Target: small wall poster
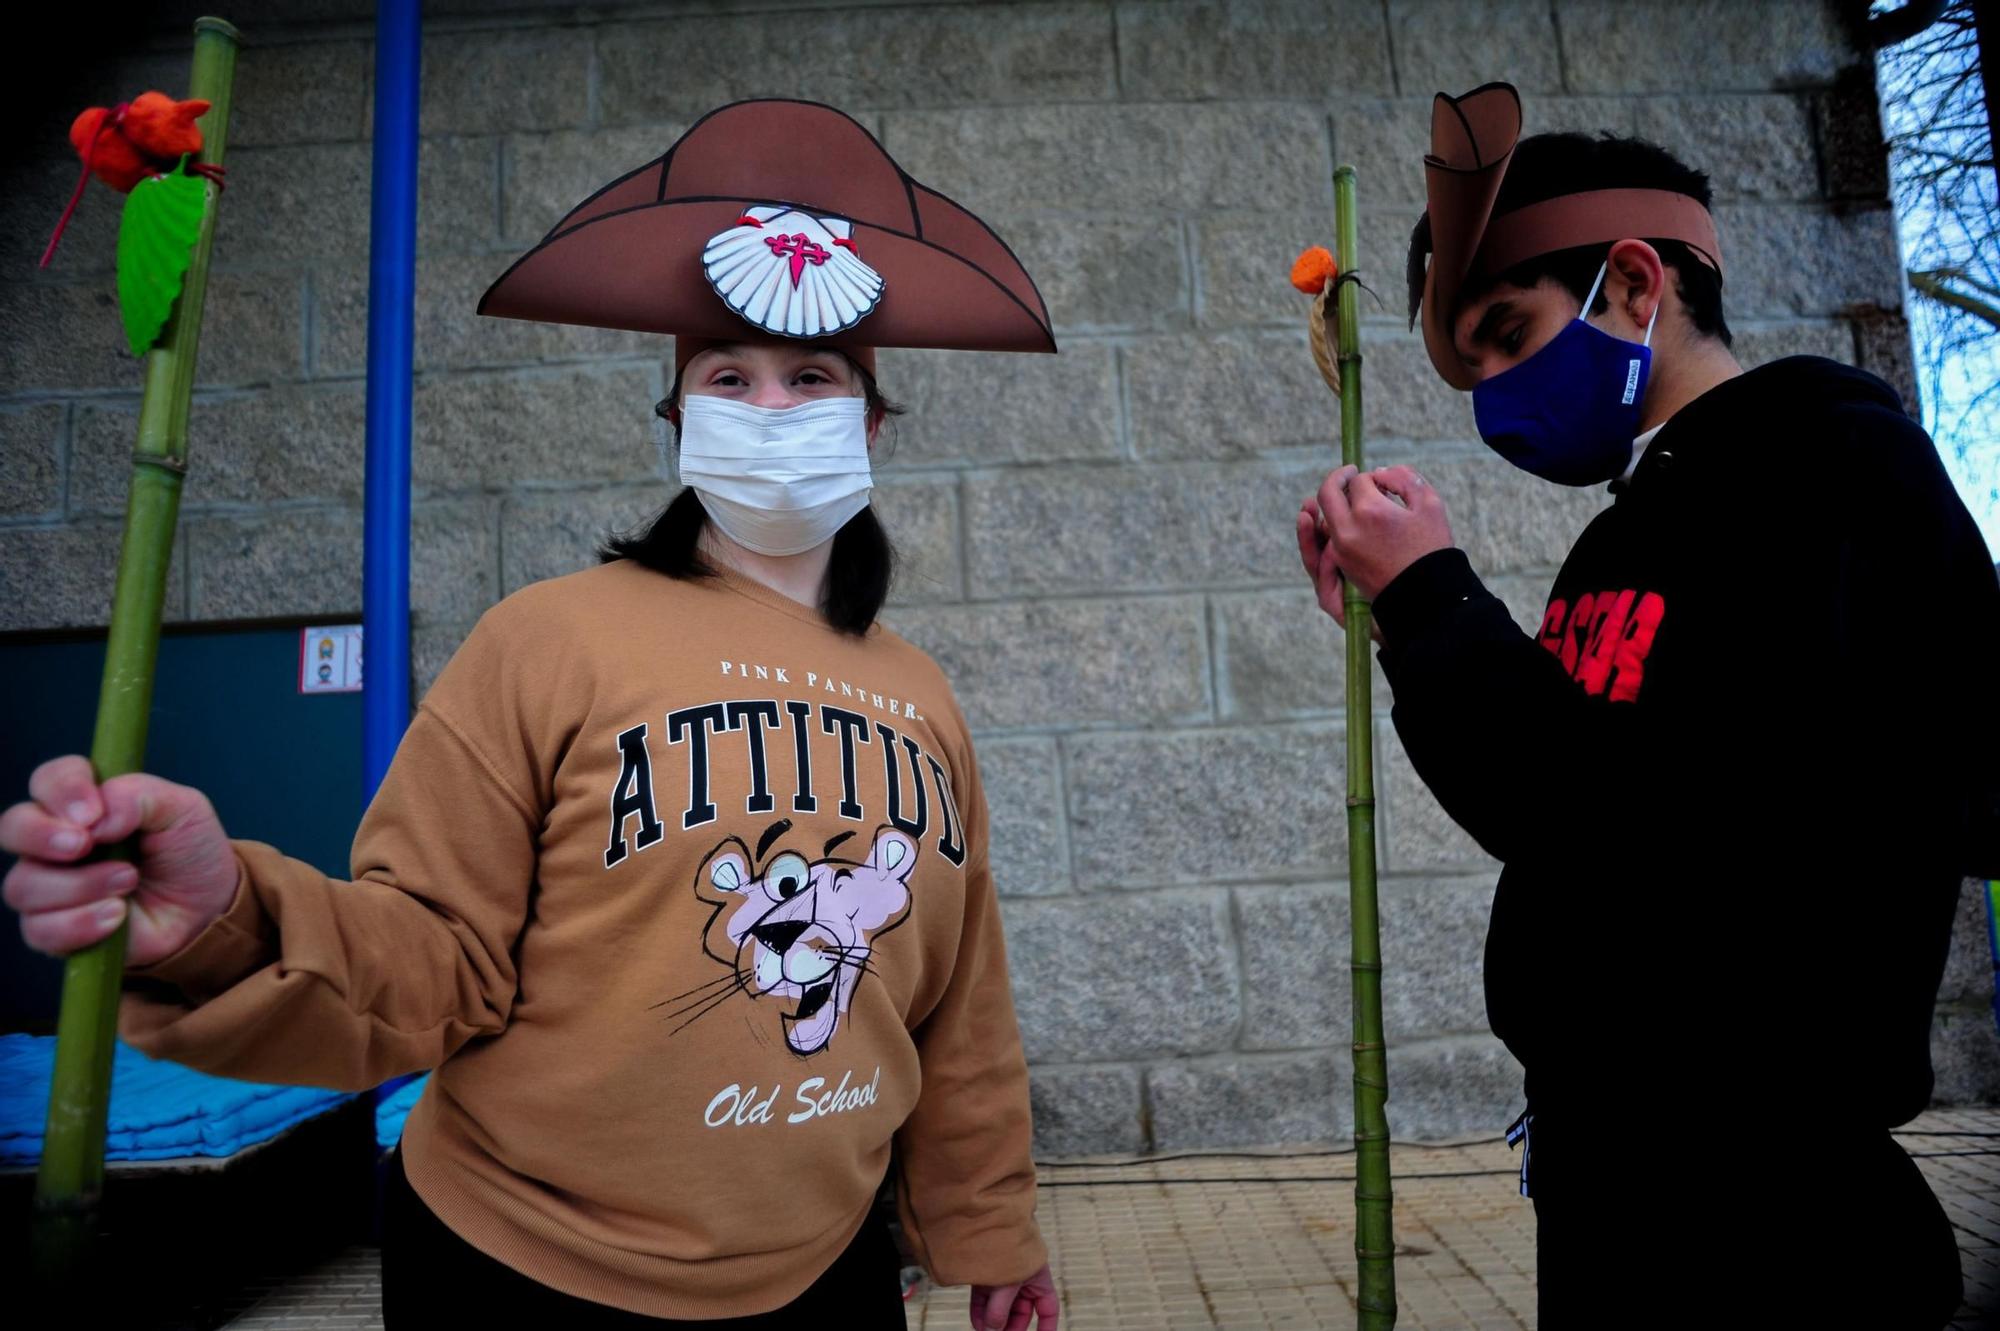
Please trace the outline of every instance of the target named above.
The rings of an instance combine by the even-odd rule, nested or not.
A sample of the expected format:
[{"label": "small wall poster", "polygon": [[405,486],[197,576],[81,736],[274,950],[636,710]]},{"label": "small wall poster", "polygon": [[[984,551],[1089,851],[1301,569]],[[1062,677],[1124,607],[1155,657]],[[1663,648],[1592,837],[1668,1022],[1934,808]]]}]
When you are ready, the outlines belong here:
[{"label": "small wall poster", "polygon": [[357,692],[363,688],[363,627],[359,624],[307,627],[300,632],[299,692],[303,694]]}]

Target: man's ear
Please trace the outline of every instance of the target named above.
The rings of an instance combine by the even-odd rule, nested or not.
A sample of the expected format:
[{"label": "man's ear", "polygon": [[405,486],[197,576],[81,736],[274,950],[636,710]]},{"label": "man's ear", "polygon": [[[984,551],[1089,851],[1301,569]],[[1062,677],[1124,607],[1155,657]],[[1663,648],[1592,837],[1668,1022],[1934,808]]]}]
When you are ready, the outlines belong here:
[{"label": "man's ear", "polygon": [[1655,248],[1643,239],[1625,239],[1614,243],[1607,254],[1606,294],[1608,299],[1619,306],[1634,326],[1643,330],[1651,323],[1659,306],[1666,297],[1667,272],[1663,261]]}]

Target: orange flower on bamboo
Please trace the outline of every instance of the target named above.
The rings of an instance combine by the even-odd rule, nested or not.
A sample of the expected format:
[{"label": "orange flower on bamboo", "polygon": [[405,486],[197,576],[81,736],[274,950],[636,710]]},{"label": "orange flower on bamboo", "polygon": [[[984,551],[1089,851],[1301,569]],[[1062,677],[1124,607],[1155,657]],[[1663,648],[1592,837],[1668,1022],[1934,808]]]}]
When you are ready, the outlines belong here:
[{"label": "orange flower on bamboo", "polygon": [[1317,296],[1338,273],[1337,263],[1329,250],[1321,246],[1312,246],[1302,252],[1292,266],[1290,277],[1291,284],[1303,294]]}]

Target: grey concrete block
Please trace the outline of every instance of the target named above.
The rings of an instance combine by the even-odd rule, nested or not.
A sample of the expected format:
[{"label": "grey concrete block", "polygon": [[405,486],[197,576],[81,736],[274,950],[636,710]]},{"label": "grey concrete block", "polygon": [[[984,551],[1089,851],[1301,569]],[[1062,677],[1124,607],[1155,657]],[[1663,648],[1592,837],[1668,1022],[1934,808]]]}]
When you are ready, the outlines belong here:
[{"label": "grey concrete block", "polygon": [[1720,95],[1650,98],[1636,103],[1636,135],[1664,148],[1690,166],[1707,174],[1717,200],[1811,200],[1820,197],[1819,169],[1814,154],[1810,105],[1799,95],[1771,94],[1767,95]]},{"label": "grey concrete block", "polygon": [[953,462],[986,463],[1112,458],[1119,455],[1119,403],[1116,357],[1112,347],[1089,343],[1072,346],[1057,357],[1021,356],[997,363],[995,357],[945,351],[885,350],[878,364],[880,390],[909,411],[884,427],[885,467]]},{"label": "grey concrete block", "polygon": [[1417,774],[1391,724],[1377,726],[1376,769],[1380,815],[1381,865],[1385,870],[1400,874],[1446,871],[1483,872],[1498,866],[1446,813]]},{"label": "grey concrete block", "polygon": [[1078,883],[1086,889],[1269,879],[1323,880],[1341,868],[1346,847],[1343,732],[1332,722],[1069,737],[1064,740],[1069,782],[1070,834]]},{"label": "grey concrete block", "polygon": [[1883,199],[1890,194],[1890,177],[1874,63],[1860,60],[1840,70],[1831,88],[1815,97],[1815,123],[1825,194],[1832,199]]},{"label": "grey concrete block", "polygon": [[458,624],[413,624],[411,634],[411,695],[414,700],[421,699],[473,627],[472,621]]},{"label": "grey concrete block", "polygon": [[1389,1096],[1387,1111],[1393,1139],[1400,1141],[1441,1141],[1461,1138],[1500,1136],[1524,1106],[1523,1070],[1496,1038],[1484,1035],[1395,1045],[1388,1050]]},{"label": "grey concrete block", "polygon": [[[1206,328],[1277,324],[1304,328],[1312,301],[1289,284],[1290,266],[1304,249],[1315,244],[1332,250],[1336,243],[1330,214],[1321,209],[1277,216],[1264,212],[1214,214],[1196,219],[1191,224],[1200,283],[1200,324]],[[1370,284],[1381,289],[1371,275]]]},{"label": "grey concrete block", "polygon": [[1005,896],[1036,896],[1067,892],[1072,887],[1059,757],[1053,738],[987,738],[976,743],[976,758],[990,813],[990,850],[995,886]]},{"label": "grey concrete block", "polygon": [[1577,92],[1623,94],[1672,91],[1758,91],[1825,83],[1855,57],[1841,29],[1835,6],[1815,0],[1556,0],[1555,19],[1561,33],[1569,87]]},{"label": "grey concrete block", "polygon": [[[1219,714],[1226,719],[1280,719],[1324,715],[1345,707],[1346,649],[1343,631],[1322,611],[1302,571],[1293,590],[1218,592],[1210,596]],[[1373,672],[1373,692],[1377,705],[1386,705],[1389,696],[1385,681],[1377,668]]]},{"label": "grey concrete block", "polygon": [[1393,75],[1382,7],[1364,0],[1223,0],[1219,3],[1163,4],[1145,0],[1122,0],[1117,9],[1120,86],[1125,96],[1137,99],[1235,99],[1250,96],[1312,100],[1345,90],[1391,91]]},{"label": "grey concrete block", "polygon": [[1295,331],[1269,334],[1234,334],[1216,337],[1159,339],[1128,346],[1123,353],[1131,406],[1133,440],[1138,456],[1148,459],[1228,459],[1282,448],[1317,445],[1332,454],[1339,404],[1313,365],[1302,317]]},{"label": "grey concrete block", "polygon": [[[230,153],[231,179],[256,185],[232,188],[218,212],[213,261],[218,272],[259,265],[294,267],[303,257],[367,261],[372,152],[366,142],[255,148]],[[488,251],[494,244],[498,149],[491,139],[439,139],[424,143],[418,169],[417,243],[420,253]]]},{"label": "grey concrete block", "polygon": [[1792,355],[1817,355],[1847,363],[1856,361],[1853,325],[1837,320],[1815,320],[1738,326],[1732,319],[1733,355],[1747,369]]},{"label": "grey concrete block", "polygon": [[[232,171],[236,149],[296,144],[350,141],[364,139],[372,100],[373,55],[371,43],[353,40],[259,43],[237,60],[232,94],[227,149]],[[186,85],[185,67],[171,89],[177,96]],[[427,53],[423,73],[427,84],[432,73]],[[426,114],[424,129],[432,129]]]},{"label": "grey concrete block", "polygon": [[991,603],[969,606],[896,607],[884,616],[889,626],[929,653],[951,681],[970,724],[983,728],[1051,728],[1092,724],[1170,722],[1206,717],[1209,706],[1206,645],[1200,598],[1194,597]]},{"label": "grey concrete block", "polygon": [[258,518],[198,517],[189,522],[192,615],[197,619],[218,620],[300,614],[323,617],[357,615],[362,608],[363,516],[359,509],[289,511]]},{"label": "grey concrete block", "polygon": [[702,114],[718,105],[750,96],[796,96],[849,108],[1070,101],[1111,97],[1115,91],[1109,16],[1100,6],[1077,4],[1011,4],[1007,6],[848,8],[835,19],[755,13],[604,26],[598,32],[602,121],[610,125]]},{"label": "grey concrete block", "polygon": [[[297,500],[358,501],[362,492],[365,455],[365,391],[360,383],[331,386],[282,386],[254,393],[199,397],[193,404],[189,424],[189,470],[183,497],[183,510],[196,511],[209,505]],[[137,402],[78,404],[74,426],[70,496],[71,512],[122,513],[137,422]]]},{"label": "grey concrete block", "polygon": [[[420,126],[425,135],[500,133],[579,126],[587,121],[592,37],[588,29],[552,25],[490,31],[436,30],[427,32],[422,43]],[[372,99],[368,111],[372,129]]]},{"label": "grey concrete block", "polygon": [[963,578],[960,554],[957,478],[933,475],[899,476],[877,477],[870,501],[898,553],[897,570],[890,598],[899,605],[963,600]]},{"label": "grey concrete block", "polygon": [[1293,105],[1036,105],[999,114],[986,110],[890,112],[883,117],[886,146],[902,167],[917,179],[959,200],[981,215],[1031,209],[1073,212],[1147,214],[1263,206],[1282,212],[1331,207],[1331,168],[1325,120],[1316,108]]},{"label": "grey concrete block", "polygon": [[1389,29],[1399,86],[1415,94],[1438,89],[1456,96],[1496,77],[1495,69],[1504,67],[1504,76],[1528,97],[1563,91],[1560,46],[1551,15],[1543,6],[1519,4],[1517,0],[1400,0],[1389,9]]},{"label": "grey concrete block", "polygon": [[[1423,159],[1428,150],[1432,98],[1343,97],[1335,102],[1330,114],[1337,162],[1357,168],[1357,201],[1367,209],[1376,226],[1385,227],[1400,240],[1406,238],[1426,202]],[[1409,214],[1399,226],[1388,221]],[[1381,291],[1381,285],[1370,278],[1370,285]],[[1385,265],[1387,256],[1374,261]]]},{"label": "grey concrete block", "polygon": [[[414,364],[419,371],[489,367],[597,358],[669,358],[671,342],[659,336],[627,331],[480,316],[475,313],[480,295],[504,272],[509,259],[502,255],[424,255],[417,260],[414,323]],[[330,264],[317,267],[311,276],[312,374],[321,378],[363,375],[366,370],[368,275],[366,264]]]},{"label": "grey concrete block", "polygon": [[1056,1066],[1041,1065],[1030,1068],[1030,1096],[1034,1122],[1034,1154],[1038,1159],[1137,1153],[1146,1149],[1139,1070],[1134,1067],[1106,1065]]},{"label": "grey concrete block", "polygon": [[25,517],[56,514],[63,506],[64,438],[67,408],[59,402],[0,410],[0,516]]},{"label": "grey concrete block", "polygon": [[1982,880],[1968,879],[1963,884],[1954,921],[1947,965],[1939,987],[1938,1002],[1946,1004],[1955,1003],[1990,1004],[1995,988],[1995,969],[1988,929],[1986,894]]},{"label": "grey concrete block", "polygon": [[967,476],[965,495],[970,591],[975,598],[1024,594],[1289,583],[1302,576],[1294,524],[1301,503],[1324,479],[1325,469],[1315,464],[1189,464],[1139,467],[1119,466],[974,473]]},{"label": "grey concrete block", "polygon": [[1799,205],[1720,204],[1714,209],[1729,276],[1724,310],[1733,318],[1777,318],[1842,314],[1855,305],[1902,308],[1902,274],[1893,213],[1886,207],[1851,211],[1843,215]]},{"label": "grey concrete block", "polygon": [[114,284],[108,281],[83,283],[10,283],[0,286],[0,333],[9,353],[0,363],[0,392],[108,388],[135,390],[142,384],[142,364],[132,356],[122,326]]},{"label": "grey concrete block", "polygon": [[[86,522],[60,526],[0,528],[0,631],[96,626],[108,624],[121,541],[121,525],[115,522]],[[184,534],[176,538],[166,580],[162,615],[169,622],[187,619],[186,547]]]},{"label": "grey concrete block", "polygon": [[1388,1037],[1394,1041],[1453,1034],[1484,1033],[1488,1030],[1483,985],[1484,946],[1496,879],[1483,876],[1463,879],[1384,880],[1378,895],[1382,937],[1384,1021]]},{"label": "grey concrete block", "polygon": [[1155,1148],[1162,1151],[1276,1145],[1320,1145],[1349,1137],[1351,1120],[1332,1054],[1302,1054],[1195,1060],[1156,1064],[1146,1072]]},{"label": "grey concrete block", "polygon": [[474,620],[499,598],[499,499],[433,501],[415,505],[412,517],[412,557],[411,600],[413,615],[418,622],[464,622]]},{"label": "grey concrete block", "polygon": [[[23,156],[10,163],[7,189],[0,198],[0,271],[19,278],[34,273],[78,181],[80,163],[66,142],[69,121],[82,107],[72,106],[42,134],[31,138],[23,132],[15,141],[23,145]],[[47,272],[62,280],[91,279],[107,292],[115,292],[116,239],[125,199],[100,183],[90,184],[60,241]],[[94,104],[105,105],[129,95],[129,89]]]},{"label": "grey concrete block", "polygon": [[1239,979],[1226,893],[1178,892],[1059,900],[1013,899],[1003,903],[1011,983],[1029,1061],[1114,1060],[1202,1053],[1227,1048],[1240,1021]]},{"label": "grey concrete block", "polygon": [[413,481],[418,488],[441,491],[502,488],[525,483],[576,485],[618,481],[644,482],[656,479],[658,459],[652,433],[652,408],[662,390],[652,369],[616,365],[600,370],[556,370],[427,378],[418,381],[414,402]]},{"label": "grey concrete block", "polygon": [[507,595],[531,583],[592,567],[599,562],[595,551],[611,534],[646,527],[674,495],[675,487],[657,481],[589,491],[521,491],[505,496],[501,509],[501,595]]},{"label": "grey concrete block", "polygon": [[563,217],[602,186],[664,154],[688,127],[686,121],[604,130],[509,135],[503,146],[502,234],[508,245],[527,246],[539,240]]},{"label": "grey concrete block", "polygon": [[[363,514],[355,509],[280,511],[256,517],[208,516],[190,521],[192,617],[205,620],[355,613],[362,607]],[[498,596],[496,506],[490,501],[419,504],[412,513],[411,607],[415,621],[462,622],[476,619]]]},{"label": "grey concrete block", "polygon": [[1940,1006],[1934,1018],[1931,1036],[1931,1059],[1935,1075],[1932,1103],[1940,1105],[1990,1105],[2000,1101],[2000,1031],[1996,1031],[1993,1009],[1987,1004],[1957,1004]]},{"label": "grey concrete block", "polygon": [[[1179,226],[1167,218],[1114,216],[985,218],[1015,253],[1037,284],[1059,337],[1071,332],[1155,331],[1189,325],[1192,287]],[[1064,358],[1074,353],[1065,347]]]},{"label": "grey concrete block", "polygon": [[[1323,885],[1301,884],[1281,887],[1241,887],[1234,889],[1243,968],[1244,1020],[1241,1047],[1247,1050],[1335,1047],[1351,1040],[1350,916],[1346,895]],[[1345,865],[1329,866],[1344,877]]]},{"label": "grey concrete block", "polygon": [[199,385],[241,386],[298,380],[305,372],[305,295],[303,278],[296,271],[278,271],[265,273],[213,275],[207,289],[195,378]]},{"label": "grey concrete block", "polygon": [[[9,352],[0,362],[0,392],[83,390],[139,391],[144,383],[144,362],[132,355],[119,310],[115,281],[108,276],[73,282],[29,282],[0,284],[0,337]],[[297,272],[216,273],[208,281],[196,372],[198,386],[235,385],[297,378],[302,373],[302,282]]]},{"label": "grey concrete block", "polygon": [[1453,389],[1439,377],[1418,335],[1371,336],[1364,344],[1363,385],[1368,415],[1367,426],[1371,440],[1434,441],[1477,441],[1470,394]]}]

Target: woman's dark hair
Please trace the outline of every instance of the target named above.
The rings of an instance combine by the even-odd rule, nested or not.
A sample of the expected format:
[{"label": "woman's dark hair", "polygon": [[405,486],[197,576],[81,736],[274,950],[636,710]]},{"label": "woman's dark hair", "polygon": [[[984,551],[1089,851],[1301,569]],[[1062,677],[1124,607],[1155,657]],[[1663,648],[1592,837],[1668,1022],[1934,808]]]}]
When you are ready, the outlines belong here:
[{"label": "woman's dark hair", "polygon": [[[859,636],[865,633],[875,621],[892,585],[897,552],[870,505],[861,510],[837,531],[832,543],[822,613],[836,629]],[[627,558],[674,578],[687,579],[715,576],[716,571],[699,553],[699,542],[709,518],[693,488],[683,488],[651,522],[624,533],[613,533],[598,549],[601,562]],[[904,413],[905,408],[883,397],[872,374],[846,357],[863,390],[867,419],[873,424]],[[666,398],[656,405],[655,412],[673,428],[677,445],[681,427],[676,406],[682,385],[677,377]]]},{"label": "woman's dark hair", "polygon": [[[1496,218],[1530,204],[1585,190],[1620,188],[1655,188],[1685,194],[1708,209],[1713,199],[1708,178],[1651,142],[1612,134],[1550,133],[1520,140],[1492,208]],[[1644,237],[1657,250],[1665,267],[1675,275],[1675,288],[1697,330],[1730,345],[1733,338],[1723,316],[1720,275],[1681,241]],[[1531,289],[1546,278],[1557,282],[1581,302],[1588,293],[1609,246],[1591,245],[1538,256],[1482,281],[1468,281],[1459,297],[1467,301],[1500,284]],[[1412,232],[1406,269],[1410,319],[1414,325],[1424,290],[1425,262],[1433,247],[1427,213]],[[1591,312],[1607,307],[1601,292]]]}]

